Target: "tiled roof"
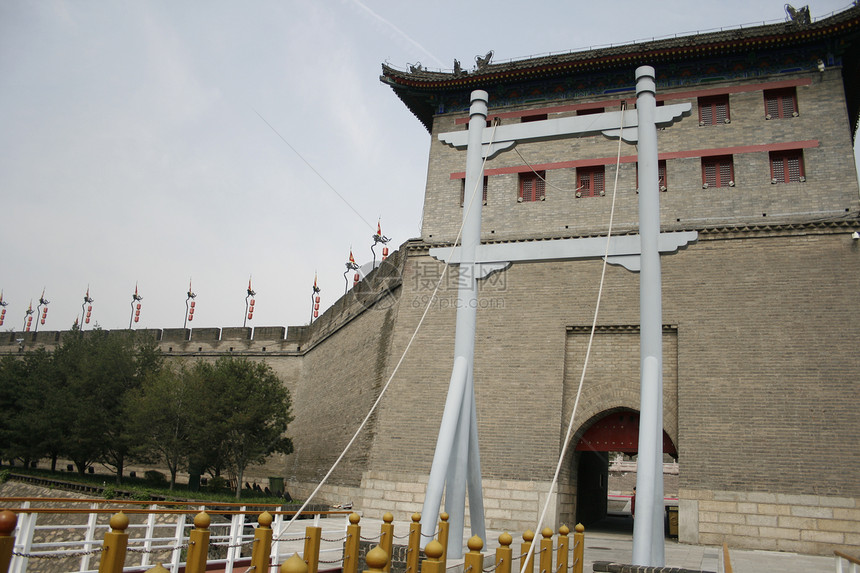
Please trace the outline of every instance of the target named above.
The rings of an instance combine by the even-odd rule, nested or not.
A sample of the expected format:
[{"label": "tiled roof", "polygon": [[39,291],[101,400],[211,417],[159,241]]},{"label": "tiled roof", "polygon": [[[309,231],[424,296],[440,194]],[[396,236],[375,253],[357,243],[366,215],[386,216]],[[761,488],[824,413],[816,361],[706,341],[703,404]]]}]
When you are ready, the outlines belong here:
[{"label": "tiled roof", "polygon": [[495,64],[490,63],[472,71],[445,72],[425,70],[418,66],[404,72],[383,63],[380,80],[389,85],[429,130],[434,111],[426,95],[440,92],[485,89],[490,85],[563,76],[579,73],[642,65],[658,65],[662,63],[749,51],[753,49],[788,46],[820,41],[825,38],[852,35],[856,36],[860,27],[860,4],[855,4],[846,10],[815,22],[803,24],[794,21],[685,36],[532,58]]}]

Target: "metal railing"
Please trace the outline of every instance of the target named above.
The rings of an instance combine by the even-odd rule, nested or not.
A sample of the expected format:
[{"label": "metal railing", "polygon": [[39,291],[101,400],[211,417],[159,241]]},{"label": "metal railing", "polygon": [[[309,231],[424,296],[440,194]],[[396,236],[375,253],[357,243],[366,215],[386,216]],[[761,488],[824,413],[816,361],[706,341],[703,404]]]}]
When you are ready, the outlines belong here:
[{"label": "metal railing", "polygon": [[[54,500],[69,503],[88,501],[88,508],[50,507],[31,507],[31,503],[44,503],[45,499],[0,498],[0,505],[12,499],[24,500],[13,510],[0,510],[0,573],[25,572],[31,559],[65,559],[52,565],[52,570],[108,573],[170,571],[178,573],[184,564],[187,573],[203,573],[211,567],[231,573],[237,565],[265,573],[278,570],[296,573],[316,573],[337,568],[345,573],[358,573],[361,559],[372,573],[388,573],[395,548],[394,538],[408,538],[407,545],[397,549],[408,573],[419,571],[421,531],[420,514],[413,513],[408,535],[396,536],[391,512],[384,514],[378,536],[362,537],[359,514],[350,513],[345,521],[341,518],[348,512],[316,512],[313,525],[289,535],[285,516],[296,513],[242,506],[235,510],[217,507],[189,509],[189,503],[176,503],[180,508],[136,507],[141,502],[125,502],[122,509],[99,507],[107,504],[93,500]],[[535,533],[524,531],[520,555],[513,556],[512,536],[506,532],[500,536],[494,566],[484,569],[483,540],[476,536],[469,538],[463,564],[463,573],[514,573],[511,566],[514,561],[527,560],[518,570],[533,573],[537,564],[541,573],[583,573],[584,527],[578,523],[571,540],[569,527],[560,526],[555,544],[552,529],[543,528],[540,542],[532,545]],[[445,573],[449,532],[448,515],[443,512],[439,517],[437,536],[426,544],[420,570],[424,573]],[[86,516],[86,523],[37,524],[39,515]],[[37,532],[60,532],[69,539],[38,539]],[[333,515],[328,532],[319,527],[321,515]],[[362,543],[377,544],[363,554]],[[101,519],[112,513],[107,524]],[[256,516],[256,525],[246,519]],[[187,516],[196,512],[191,524]],[[90,567],[97,559],[98,569]],[[328,554],[334,559],[321,559]]]},{"label": "metal railing", "polygon": [[[838,551],[834,551],[835,561],[835,571],[838,573],[860,573],[860,558],[855,557],[844,553],[837,550]],[[846,568],[842,567],[847,564]]]},{"label": "metal railing", "polygon": [[[209,563],[222,565],[226,573],[231,573],[235,566],[249,560],[259,513],[264,508],[274,517],[272,527],[274,534],[271,554],[272,562],[278,563],[288,554],[298,553],[303,556],[306,536],[304,526],[312,522],[318,528],[322,517],[335,518],[325,520],[329,529],[322,531],[319,553],[325,557],[319,560],[336,568],[340,565],[349,511],[327,512],[308,512],[300,527],[287,531],[288,522],[295,512],[235,504],[168,503],[171,507],[148,502],[79,500],[63,498],[42,499],[2,498],[0,504],[13,509],[18,516],[18,525],[9,568],[10,573],[25,573],[32,561],[63,560],[64,570],[85,573],[97,571],[105,533],[111,530],[107,519],[120,508],[129,516],[126,570],[145,570],[159,562],[175,573],[184,564],[195,514],[205,511],[211,516]],[[62,503],[65,507],[31,507],[36,502],[50,505]],[[67,507],[72,504],[87,507]],[[48,516],[63,516],[60,520]]]}]

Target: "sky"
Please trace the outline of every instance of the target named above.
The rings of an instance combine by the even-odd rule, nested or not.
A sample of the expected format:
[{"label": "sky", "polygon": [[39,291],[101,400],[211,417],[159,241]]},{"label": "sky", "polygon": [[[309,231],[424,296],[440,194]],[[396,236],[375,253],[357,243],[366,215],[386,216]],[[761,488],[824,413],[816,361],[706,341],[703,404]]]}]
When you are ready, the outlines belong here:
[{"label": "sky", "polygon": [[[322,311],[344,293],[344,268],[351,248],[358,264],[368,263],[378,222],[392,249],[419,235],[430,135],[379,77],[383,61],[401,69],[420,62],[425,68],[451,70],[455,58],[471,70],[475,56],[494,50],[494,62],[686,33],[785,20],[784,0],[724,0],[716,11],[712,1],[687,0],[588,2],[573,0],[517,2],[375,0],[125,1],[4,0],[0,5],[0,287],[7,311],[0,331],[21,330],[30,300],[35,308],[44,288],[49,310],[43,330],[64,330],[80,317],[85,291],[93,298],[91,326],[120,330],[129,326],[135,287],[143,298],[138,328],[182,328],[189,282],[197,297],[192,327],[242,327],[248,283],[251,279],[257,309],[247,326],[289,326],[309,323],[313,278],[318,275]],[[811,0],[810,9],[814,19],[848,7],[851,0]]]}]

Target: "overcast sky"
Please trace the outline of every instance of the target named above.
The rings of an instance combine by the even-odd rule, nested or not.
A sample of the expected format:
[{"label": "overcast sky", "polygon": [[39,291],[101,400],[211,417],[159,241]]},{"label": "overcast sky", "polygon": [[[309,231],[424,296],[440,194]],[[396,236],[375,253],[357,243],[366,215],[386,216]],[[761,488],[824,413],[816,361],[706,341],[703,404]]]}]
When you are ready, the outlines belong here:
[{"label": "overcast sky", "polygon": [[[21,330],[28,303],[36,305],[43,288],[51,306],[43,330],[67,329],[80,314],[84,293],[89,285],[95,322],[107,329],[128,328],[135,284],[143,298],[140,328],[182,327],[189,278],[198,297],[193,327],[242,326],[249,275],[257,292],[253,326],[298,325],[309,322],[312,283],[318,271],[323,310],[344,293],[344,266],[351,246],[359,263],[369,262],[377,219],[394,247],[418,235],[430,136],[388,87],[379,82],[382,61],[400,68],[419,62],[428,68],[451,69],[455,58],[471,69],[475,55],[495,50],[494,62],[715,28],[785,20],[784,0],[725,0],[719,3],[689,0],[585,2],[432,0],[200,1],[3,1],[0,5],[0,284],[7,307],[4,330]],[[817,18],[847,7],[850,0],[812,0],[811,13]]]}]

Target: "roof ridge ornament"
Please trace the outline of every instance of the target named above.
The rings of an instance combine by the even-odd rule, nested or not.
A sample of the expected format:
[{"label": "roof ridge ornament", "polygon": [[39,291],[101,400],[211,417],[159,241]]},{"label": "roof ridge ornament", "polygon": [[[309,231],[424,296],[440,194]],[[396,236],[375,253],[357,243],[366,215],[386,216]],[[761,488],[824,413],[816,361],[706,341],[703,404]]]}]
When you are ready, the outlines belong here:
[{"label": "roof ridge ornament", "polygon": [[799,26],[805,26],[811,24],[811,18],[809,6],[807,5],[796,10],[791,4],[786,3],[784,7],[787,15],[791,22]]},{"label": "roof ridge ornament", "polygon": [[491,61],[494,54],[494,50],[490,50],[485,56],[476,55],[475,58],[476,66],[476,70],[480,72],[485,71],[489,66]]}]

